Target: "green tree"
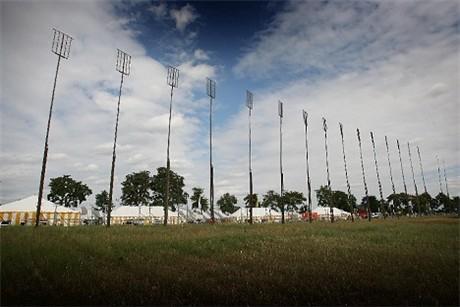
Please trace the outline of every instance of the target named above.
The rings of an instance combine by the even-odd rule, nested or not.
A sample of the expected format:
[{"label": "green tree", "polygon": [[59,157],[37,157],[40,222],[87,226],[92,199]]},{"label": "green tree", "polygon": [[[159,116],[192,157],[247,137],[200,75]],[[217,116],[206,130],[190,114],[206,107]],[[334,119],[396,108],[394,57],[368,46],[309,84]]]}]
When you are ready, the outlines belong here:
[{"label": "green tree", "polygon": [[237,199],[235,196],[228,193],[224,193],[217,202],[217,204],[222,212],[231,214],[238,210],[238,206],[234,206],[237,204]]},{"label": "green tree", "polygon": [[298,205],[301,205],[306,199],[303,194],[303,193],[295,191],[285,191],[283,194],[283,203],[288,211],[298,211]]},{"label": "green tree", "polygon": [[273,209],[277,211],[281,210],[280,205],[280,195],[276,192],[273,190],[268,190],[264,196],[263,194],[263,198],[261,203],[262,207],[268,207]]},{"label": "green tree", "polygon": [[198,187],[194,187],[193,189],[192,187],[192,193],[193,191],[191,198],[190,198],[192,202],[192,208],[195,209],[199,208],[202,212],[208,210],[209,204],[208,200],[204,195],[204,191],[203,189]]},{"label": "green tree", "polygon": [[440,206],[442,205],[444,207],[443,211],[445,212],[449,212],[450,206],[450,201],[449,197],[445,194],[441,192],[436,197],[436,199],[439,207]]},{"label": "green tree", "polygon": [[88,196],[92,194],[92,192],[86,184],[84,184],[80,181],[76,181],[72,179],[70,175],[63,175],[63,176],[50,179],[50,192],[47,196],[47,199],[50,201],[66,207],[77,207],[81,203],[86,200]]},{"label": "green tree", "polygon": [[433,201],[433,199],[429,193],[425,192],[421,194],[420,194],[416,203],[420,206],[420,209],[421,213],[426,214],[427,214],[430,209],[431,209],[431,205]]},{"label": "green tree", "polygon": [[95,209],[103,213],[106,213],[107,207],[108,209],[109,199],[109,195],[107,191],[103,190],[103,191],[95,196],[96,201],[95,204]]},{"label": "green tree", "polygon": [[315,190],[317,198],[318,204],[320,206],[324,207],[328,207],[332,206],[331,202],[333,199],[332,194],[333,194],[331,190],[326,186],[321,186],[320,189],[316,190]]},{"label": "green tree", "polygon": [[248,195],[244,197],[244,202],[248,208],[251,207],[257,207],[258,205],[258,197],[256,193],[253,193],[252,196],[251,203],[250,200],[250,194],[246,194]]},{"label": "green tree", "polygon": [[354,195],[350,195],[350,196],[346,193],[342,191],[337,190],[332,192],[333,202],[334,206],[342,210],[350,212],[350,204],[352,208],[356,208],[356,199]]},{"label": "green tree", "polygon": [[410,213],[409,200],[410,202],[410,195],[409,195],[405,193],[398,193],[394,194],[390,194],[387,198],[388,202],[392,203],[391,204],[390,207],[390,212],[394,212],[396,214],[403,214]]},{"label": "green tree", "polygon": [[135,172],[127,175],[125,179],[122,183],[122,193],[121,200],[123,205],[130,206],[147,206],[151,205],[153,198],[153,193],[152,189],[153,185],[153,179],[150,175],[150,171],[142,171],[138,172]]},{"label": "green tree", "polygon": [[[378,212],[380,207],[380,202],[375,196],[371,195],[367,198],[368,200],[371,213],[372,212]],[[367,204],[366,197],[365,195],[362,199],[361,205],[365,207],[366,207]]]},{"label": "green tree", "polygon": [[[187,202],[188,195],[183,189],[185,185],[184,182],[184,178],[176,173],[170,169],[170,189],[169,187],[170,195],[170,202],[171,210],[175,212],[176,208],[175,205],[186,204]],[[165,200],[166,181],[167,171],[166,167],[159,167],[157,170],[157,174],[153,176],[152,180],[153,200],[153,206],[164,206]]]}]

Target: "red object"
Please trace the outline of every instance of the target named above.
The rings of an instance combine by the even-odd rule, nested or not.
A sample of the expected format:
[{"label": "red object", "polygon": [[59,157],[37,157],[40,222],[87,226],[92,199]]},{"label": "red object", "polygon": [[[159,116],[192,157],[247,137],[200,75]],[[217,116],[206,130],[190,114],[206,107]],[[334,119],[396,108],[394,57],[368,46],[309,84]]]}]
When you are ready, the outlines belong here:
[{"label": "red object", "polygon": [[367,219],[368,216],[367,211],[368,210],[364,209],[360,208],[362,209],[358,209],[358,216],[362,219]]},{"label": "red object", "polygon": [[[302,220],[307,221],[309,220],[309,212],[307,211],[303,213],[302,214]],[[314,212],[313,211],[311,215],[312,219],[312,220],[316,220],[320,218],[319,217],[318,213]]]}]

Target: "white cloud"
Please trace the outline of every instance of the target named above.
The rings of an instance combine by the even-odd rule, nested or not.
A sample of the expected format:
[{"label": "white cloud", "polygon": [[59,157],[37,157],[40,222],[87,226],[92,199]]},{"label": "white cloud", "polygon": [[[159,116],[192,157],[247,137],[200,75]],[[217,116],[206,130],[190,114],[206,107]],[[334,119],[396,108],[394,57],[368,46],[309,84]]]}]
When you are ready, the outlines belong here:
[{"label": "white cloud", "polygon": [[162,2],[161,2],[156,5],[152,4],[149,8],[148,6],[148,11],[152,12],[156,19],[162,19],[166,17],[167,11],[167,7],[166,3]]},{"label": "white cloud", "polygon": [[170,10],[170,14],[171,18],[175,21],[176,25],[176,27],[180,32],[184,32],[185,28],[199,17],[194,8],[194,7],[189,4],[185,5],[179,9],[172,9]]},{"label": "white cloud", "polygon": [[200,49],[196,49],[194,52],[194,56],[196,60],[199,60],[204,61],[209,60],[209,56],[208,55],[204,50]]},{"label": "white cloud", "polygon": [[[111,2],[65,2],[41,1],[40,3],[30,2],[2,2],[2,45],[1,68],[3,77],[0,106],[2,126],[1,135],[2,148],[1,152],[0,179],[1,183],[0,200],[2,202],[37,193],[43,149],[44,136],[57,57],[50,52],[51,29],[55,27],[66,32],[74,37],[69,59],[61,61],[50,133],[46,182],[53,177],[69,174],[88,184],[94,193],[108,189],[120,75],[115,70],[114,65],[117,47],[132,55],[132,73],[124,79],[120,110],[114,190],[116,199],[120,196],[120,184],[127,173],[147,169],[154,173],[157,167],[165,165],[166,155],[166,122],[162,120],[156,124],[152,124],[155,118],[163,119],[168,117],[169,107],[169,89],[166,83],[166,68],[156,60],[146,55],[144,48],[136,39],[135,33],[128,28],[127,23],[116,15]],[[213,66],[189,62],[179,66],[181,70],[180,88],[175,90],[172,122],[171,157],[172,168],[182,174],[192,174],[185,179],[187,183],[194,181],[195,168],[201,164],[191,162],[202,151],[194,145],[200,121],[194,114],[195,99],[192,94],[196,89],[202,90],[204,86],[204,74],[213,76]]]}]

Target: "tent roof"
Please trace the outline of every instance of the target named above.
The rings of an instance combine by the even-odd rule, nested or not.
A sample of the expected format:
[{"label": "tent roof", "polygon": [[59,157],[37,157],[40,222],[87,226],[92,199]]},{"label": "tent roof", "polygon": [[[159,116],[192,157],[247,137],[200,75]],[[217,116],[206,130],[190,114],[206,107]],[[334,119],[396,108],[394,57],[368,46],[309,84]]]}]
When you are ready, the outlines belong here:
[{"label": "tent roof", "polygon": [[[37,208],[37,202],[38,198],[36,194],[28,197],[21,199],[17,201],[11,202],[0,206],[0,212],[35,212]],[[41,212],[54,212],[55,210],[58,212],[65,212],[76,213],[80,211],[74,210],[73,209],[58,205],[56,209],[56,204],[55,204],[45,199],[42,199]]]},{"label": "tent roof", "polygon": [[[316,213],[322,215],[329,215],[330,213],[330,208],[328,207],[319,206],[312,210],[313,213]],[[350,213],[348,212],[335,207],[333,207],[333,213],[336,215],[341,214],[350,215]]]},{"label": "tent roof", "polygon": [[[139,206],[121,206],[114,208],[110,216],[115,217],[139,217]],[[164,207],[160,206],[151,206],[150,209],[151,216],[158,217],[164,217]],[[140,206],[141,210],[140,217],[149,217],[149,206]],[[173,216],[178,214],[170,210],[168,210],[168,216]]]},{"label": "tent roof", "polygon": [[[256,207],[254,208],[253,209],[253,217],[261,217],[270,216],[270,214],[273,216],[279,216],[282,214],[272,209],[270,213],[270,208],[260,207]],[[232,214],[229,216],[234,217],[248,216],[249,214],[249,208],[240,208]]]}]

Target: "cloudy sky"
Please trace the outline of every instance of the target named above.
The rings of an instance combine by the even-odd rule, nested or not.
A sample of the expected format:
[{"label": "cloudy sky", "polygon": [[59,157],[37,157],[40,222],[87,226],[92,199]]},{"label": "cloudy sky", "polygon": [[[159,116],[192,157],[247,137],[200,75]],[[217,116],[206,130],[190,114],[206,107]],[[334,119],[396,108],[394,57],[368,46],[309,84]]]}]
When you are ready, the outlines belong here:
[{"label": "cloudy sky", "polygon": [[46,180],[66,174],[89,185],[95,194],[109,187],[111,156],[120,74],[115,70],[116,48],[122,49],[132,55],[132,72],[124,81],[120,116],[114,194],[119,200],[123,178],[131,172],[155,169],[165,165],[169,100],[169,89],[166,83],[166,66],[173,65],[180,69],[179,88],[174,91],[172,127],[171,162],[173,170],[184,176],[187,191],[198,185],[209,191],[208,147],[209,103],[205,89],[206,76],[217,81],[217,98],[214,105],[214,155],[216,198],[226,192],[236,194],[240,202],[248,190],[248,111],[245,105],[245,90],[254,92],[253,129],[253,164],[255,193],[263,193],[270,189],[279,190],[279,119],[277,115],[277,100],[284,101],[283,144],[285,188],[305,191],[305,140],[302,108],[309,112],[309,140],[312,183],[314,190],[326,183],[324,140],[321,118],[327,118],[330,168],[333,189],[346,190],[338,121],[344,124],[345,144],[352,192],[361,199],[363,192],[356,128],[362,132],[365,168],[370,194],[379,195],[369,132],[373,131],[376,137],[377,157],[384,193],[389,195],[391,188],[384,136],[388,136],[396,191],[403,189],[396,139],[401,141],[404,170],[409,194],[414,191],[407,146],[410,141],[416,182],[419,191],[424,191],[416,147],[420,147],[428,192],[434,195],[440,191],[436,157],[445,162],[450,194],[460,194],[459,125],[460,5],[456,0],[416,1],[400,1],[189,2],[123,1],[0,1],[1,17],[1,101],[0,203],[4,203],[37,193],[47,118],[57,58],[51,51],[52,29],[57,28],[74,37],[69,59],[61,62],[50,135]]}]

